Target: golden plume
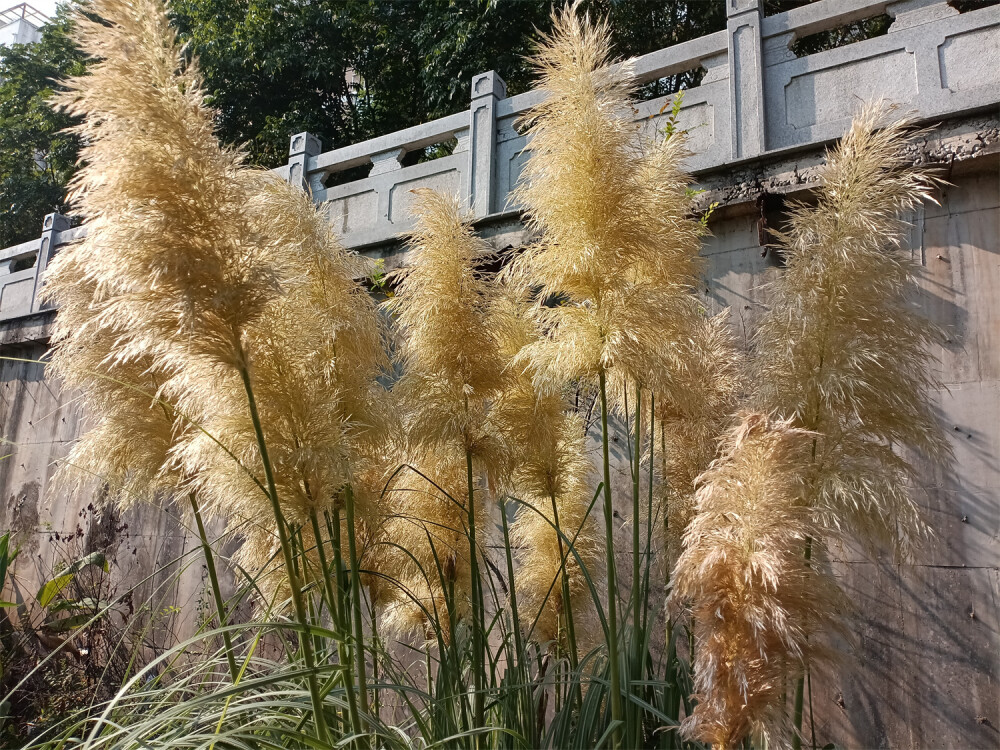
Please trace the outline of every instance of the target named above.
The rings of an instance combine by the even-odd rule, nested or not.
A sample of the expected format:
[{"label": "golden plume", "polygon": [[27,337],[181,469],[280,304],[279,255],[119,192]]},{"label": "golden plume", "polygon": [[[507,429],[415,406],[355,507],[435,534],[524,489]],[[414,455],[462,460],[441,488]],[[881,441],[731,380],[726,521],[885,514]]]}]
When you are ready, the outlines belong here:
[{"label": "golden plume", "polygon": [[676,564],[672,600],[689,603],[697,643],[694,662],[696,707],[681,727],[686,736],[726,749],[737,747],[748,734],[765,738],[769,747],[786,743],[791,731],[783,698],[790,682],[812,660],[823,654],[814,634],[836,625],[838,590],[832,579],[802,554],[808,540],[822,533],[806,500],[813,433],[793,427],[790,420],[777,420],[761,413],[743,413],[739,424],[724,435],[718,460],[698,479],[697,514],[684,533],[684,550]]},{"label": "golden plume", "polygon": [[457,445],[491,466],[498,454],[487,419],[488,405],[501,386],[502,364],[488,318],[492,292],[491,284],[476,266],[489,258],[490,245],[477,237],[462,215],[456,200],[426,189],[417,190],[412,209],[417,221],[409,243],[411,256],[408,267],[395,274],[398,284],[395,296],[383,304],[395,315],[402,338],[400,362],[404,372],[394,390],[401,402],[410,404],[406,437],[413,448]]},{"label": "golden plume", "polygon": [[940,385],[928,370],[927,347],[938,335],[911,301],[918,267],[898,249],[908,227],[902,214],[930,198],[935,182],[926,167],[913,167],[904,150],[912,142],[911,121],[898,119],[883,126],[893,108],[877,101],[861,111],[840,143],[829,152],[815,205],[799,205],[791,211],[789,231],[779,236],[787,267],[770,292],[771,305],[754,337],[756,375],[761,407],[794,418],[796,425],[819,433],[816,445],[816,473],[810,501],[830,528],[844,528],[864,545],[895,544],[905,551],[926,532],[908,488],[915,476],[914,467],[899,452],[900,447],[920,452],[933,459],[946,458],[948,450],[928,397]]},{"label": "golden plume", "polygon": [[[196,62],[185,60],[160,0],[95,0],[77,21],[76,36],[84,51],[97,59],[89,74],[72,80],[59,102],[84,120],[78,129],[87,144],[73,190],[74,205],[87,222],[87,238],[54,258],[45,292],[59,307],[53,368],[69,384],[85,390],[84,402],[97,428],[86,435],[69,459],[91,472],[133,486],[147,478],[151,488],[196,492],[211,511],[231,521],[250,524],[244,555],[245,563],[261,565],[276,529],[244,376],[252,385],[283,515],[295,525],[337,503],[340,490],[380,452],[386,418],[377,378],[388,363],[376,306],[355,278],[364,273],[362,260],[344,250],[307,195],[271,174],[243,166],[240,152],[221,147],[213,131],[213,112],[205,106]],[[142,430],[138,447],[132,423]]]}]

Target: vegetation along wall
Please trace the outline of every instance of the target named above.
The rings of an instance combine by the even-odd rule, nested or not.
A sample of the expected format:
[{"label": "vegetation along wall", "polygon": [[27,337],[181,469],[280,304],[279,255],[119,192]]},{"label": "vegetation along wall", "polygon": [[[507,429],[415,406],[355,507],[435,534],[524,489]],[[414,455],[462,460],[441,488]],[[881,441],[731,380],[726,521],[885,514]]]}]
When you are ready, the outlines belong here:
[{"label": "vegetation along wall", "polygon": [[[854,608],[854,638],[839,645],[850,655],[842,665],[811,677],[816,742],[848,747],[994,747],[1000,744],[1000,265],[1000,114],[994,100],[973,100],[976,88],[958,67],[945,68],[953,78],[937,85],[967,99],[952,106],[942,98],[936,114],[923,119],[936,127],[911,150],[914,163],[934,162],[947,182],[933,203],[914,211],[906,249],[922,270],[916,299],[925,316],[944,331],[945,343],[933,353],[943,389],[935,393],[936,406],[955,459],[943,469],[927,469],[913,492],[936,535],[906,561],[841,547],[830,562]],[[30,594],[66,562],[99,551],[109,562],[106,585],[132,612],[146,606],[147,639],[153,650],[192,632],[210,608],[200,544],[189,519],[173,507],[103,510],[101,481],[82,482],[76,490],[53,491],[51,480],[57,464],[83,429],[86,416],[42,365],[56,312],[34,305],[35,274],[11,264],[34,252],[35,271],[43,268],[49,251],[43,232],[41,245],[4,250],[9,276],[0,282],[0,408],[0,529],[9,529],[20,549],[16,581]],[[756,3],[731,2],[729,28],[648,66],[652,76],[700,65],[709,72],[686,101],[681,121],[691,126],[695,172],[704,206],[717,204],[710,216],[700,299],[711,314],[729,309],[732,328],[744,346],[762,308],[763,288],[783,271],[769,231],[780,230],[791,200],[808,201],[827,145],[843,124],[822,109],[830,103],[810,87],[825,85],[802,58],[787,53],[792,31],[756,14]],[[352,246],[391,269],[406,264],[403,186],[426,179],[465,195],[477,218],[476,230],[499,251],[516,251],[531,237],[506,195],[518,175],[521,141],[509,120],[529,99],[504,98],[503,82],[491,76],[473,89],[472,114],[460,113],[388,140],[325,153],[304,134],[292,140],[292,157],[282,173],[331,203],[331,219]],[[900,36],[936,18],[970,18],[944,3],[854,3],[865,12],[892,10]],[[878,76],[889,86],[909,86],[889,61],[899,49],[874,38],[869,68],[857,73],[862,89]],[[453,154],[401,169],[405,147],[423,148],[456,135]],[[361,163],[372,163],[372,172],[359,181],[337,186],[329,177]],[[784,76],[777,90],[746,74],[755,62]],[[625,488],[629,471],[625,446],[616,446],[615,467]],[[817,15],[782,20],[809,30],[831,24]],[[821,70],[834,70],[853,53],[831,49]],[[742,31],[763,20],[749,52]],[[490,150],[476,141],[480,125],[491,133]],[[616,499],[623,519],[631,513],[625,493]],[[917,83],[899,98],[917,100]],[[928,85],[926,68],[917,68],[920,86]],[[748,80],[757,80],[757,91],[738,89]],[[956,47],[941,46],[941,65]],[[619,549],[629,549],[624,525]],[[51,246],[60,227],[48,227]],[[9,315],[27,300],[24,315]],[[837,91],[846,101],[857,97],[850,91]],[[221,547],[223,560],[236,540]]]},{"label": "vegetation along wall", "polygon": [[[996,291],[1000,286],[1000,118],[984,116],[944,124],[916,158],[939,160],[951,185],[941,190],[939,206],[928,205],[914,216],[909,250],[923,267],[919,302],[929,317],[947,332],[947,343],[936,355],[946,389],[937,394],[941,417],[955,452],[955,463],[943,473],[929,473],[916,492],[937,535],[909,561],[874,560],[846,548],[834,565],[853,601],[859,626],[847,667],[813,680],[819,739],[851,747],[994,746],[1000,711],[1000,473],[1000,306]],[[116,590],[136,586],[134,601],[158,601],[153,642],[190,633],[205,605],[206,587],[197,538],[174,507],[136,509],[122,514],[96,511],[102,495],[99,482],[72,495],[52,493],[48,487],[57,462],[80,431],[82,418],[72,396],[45,375],[42,365],[6,360],[0,366],[0,421],[6,456],[0,464],[0,528],[11,528],[23,550],[18,572],[24,581],[46,579],[58,562],[98,550],[108,555]],[[807,198],[811,170],[823,157],[815,153],[701,177],[709,200],[720,200],[704,250],[706,265],[702,298],[713,313],[729,306],[733,325],[741,337],[758,311],[761,287],[781,272],[780,259],[760,246],[762,224],[780,222],[782,197]],[[52,312],[4,325],[0,354],[35,361],[44,355]],[[508,220],[482,226],[482,233],[501,249],[523,243],[526,233],[518,221]],[[399,260],[401,248],[389,245],[378,252]],[[622,451],[619,472],[629,471]],[[621,516],[630,513],[622,496]],[[628,549],[624,527],[620,548]]]}]

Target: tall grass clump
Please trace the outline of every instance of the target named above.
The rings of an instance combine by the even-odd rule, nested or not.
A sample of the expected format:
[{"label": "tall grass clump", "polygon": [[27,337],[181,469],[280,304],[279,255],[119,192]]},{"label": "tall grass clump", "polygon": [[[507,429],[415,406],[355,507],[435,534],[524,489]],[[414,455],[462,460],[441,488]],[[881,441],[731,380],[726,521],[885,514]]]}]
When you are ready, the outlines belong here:
[{"label": "tall grass clump", "polygon": [[640,680],[648,591],[643,585],[642,559],[650,559],[651,531],[642,532],[642,518],[652,524],[653,474],[648,477],[648,493],[641,490],[646,437],[655,421],[655,400],[679,403],[696,370],[685,357],[689,348],[722,343],[706,336],[705,316],[693,291],[698,269],[697,257],[704,226],[691,213],[690,179],[679,166],[686,154],[681,136],[649,142],[641,138],[632,116],[634,81],[629,63],[611,64],[608,26],[587,21],[573,5],[554,18],[554,30],[535,59],[541,86],[548,98],[526,116],[532,145],[517,196],[540,239],[516,262],[525,283],[536,292],[535,320],[543,335],[523,349],[518,361],[530,366],[538,389],[556,391],[573,382],[596,391],[600,404],[607,595],[606,636],[612,721],[626,729],[626,744],[635,744],[643,734],[635,703],[625,706],[620,647],[619,578],[614,540],[613,488],[609,457],[611,414],[625,420],[631,449],[632,589],[627,608],[632,641],[627,650],[632,678]]},{"label": "tall grass clump", "polygon": [[[261,573],[275,551],[281,555],[280,589],[290,597],[295,620],[305,629],[310,621],[301,586],[309,571],[294,558],[298,529],[311,521],[316,544],[323,540],[318,519],[344,505],[351,523],[351,480],[380,438],[379,400],[375,381],[387,360],[374,302],[356,281],[361,262],[344,251],[307,196],[268,174],[244,166],[241,153],[221,147],[213,132],[212,112],[205,107],[195,62],[186,62],[160,2],[99,0],[77,19],[76,36],[83,50],[98,60],[88,76],[74,79],[59,103],[82,119],[83,165],[72,190],[76,209],[88,222],[88,237],[56,258],[46,286],[48,296],[62,308],[52,365],[67,382],[82,388],[96,426],[71,453],[66,470],[120,478],[121,488],[188,496],[201,528],[200,505],[246,537],[239,562]],[[328,738],[312,638],[300,638],[317,737]],[[129,421],[145,428],[150,437],[137,447]],[[238,677],[227,636],[231,679]]]},{"label": "tall grass clump", "polygon": [[[210,577],[215,622],[135,668],[113,699],[84,708],[36,742],[39,747],[499,748],[780,746],[801,741],[804,682],[817,659],[832,655],[827,635],[846,631],[849,613],[829,565],[834,542],[910,549],[927,531],[909,494],[917,452],[938,460],[947,454],[930,410],[925,348],[934,334],[911,309],[908,295],[915,269],[898,252],[904,212],[929,196],[934,179],[904,162],[908,123],[884,123],[886,107],[867,107],[828,158],[815,203],[796,207],[781,241],[786,264],[747,352],[738,351],[726,313],[710,317],[696,295],[706,219],[697,215],[682,131],[645,137],[634,120],[632,67],[612,60],[609,29],[571,5],[556,13],[535,60],[544,99],[525,115],[530,147],[517,195],[534,240],[511,258],[494,253],[453,196],[417,190],[405,267],[378,283],[389,299],[380,307],[361,282],[370,266],[342,247],[308,194],[244,163],[241,151],[219,146],[194,61],[182,53],[159,0],[94,0],[78,21],[77,40],[97,62],[60,97],[87,144],[73,196],[88,236],[54,258],[45,292],[59,308],[50,367],[81,399],[90,426],[59,470],[64,481],[104,481],[118,506],[175,502],[190,510]],[[207,531],[213,522],[238,543],[225,547]],[[236,582],[233,597],[224,597],[226,569]]]}]

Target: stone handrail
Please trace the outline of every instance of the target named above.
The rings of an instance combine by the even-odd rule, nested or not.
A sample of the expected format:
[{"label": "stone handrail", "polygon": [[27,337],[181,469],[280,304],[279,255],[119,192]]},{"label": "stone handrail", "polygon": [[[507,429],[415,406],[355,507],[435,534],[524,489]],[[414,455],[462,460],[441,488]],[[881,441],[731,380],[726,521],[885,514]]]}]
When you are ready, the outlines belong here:
[{"label": "stone handrail", "polygon": [[[1000,5],[962,13],[943,0],[824,0],[765,18],[761,0],[727,0],[727,29],[641,56],[631,63],[639,84],[699,68],[705,71],[699,86],[685,90],[678,125],[688,132],[689,168],[697,175],[734,165],[821,146],[841,135],[860,103],[882,96],[931,121],[1000,105]],[[284,178],[311,191],[348,247],[363,249],[395,240],[412,227],[409,212],[412,188],[428,187],[457,194],[477,221],[517,210],[510,198],[531,145],[519,130],[518,119],[545,94],[536,90],[507,98],[505,84],[494,72],[474,76],[469,110],[324,153],[318,139],[306,132],[292,136],[288,164],[274,171]],[[41,312],[36,300],[39,278],[54,247],[79,235],[82,230],[69,230],[64,217],[50,215],[39,239],[0,251],[0,321]],[[791,48],[796,39],[886,13],[894,20],[885,34],[799,58]],[[634,121],[650,136],[655,136],[669,113],[672,95],[638,103]],[[408,166],[402,163],[407,153],[452,141],[451,154]],[[367,177],[327,187],[334,174],[371,164]],[[35,255],[35,266],[11,272]]]}]

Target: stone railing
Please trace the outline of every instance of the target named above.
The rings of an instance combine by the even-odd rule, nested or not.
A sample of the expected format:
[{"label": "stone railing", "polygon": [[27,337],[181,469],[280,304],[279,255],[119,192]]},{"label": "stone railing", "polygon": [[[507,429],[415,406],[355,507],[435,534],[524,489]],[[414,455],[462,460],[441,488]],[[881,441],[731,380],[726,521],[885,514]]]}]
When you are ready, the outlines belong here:
[{"label": "stone railing", "polygon": [[[696,175],[750,161],[817,147],[840,136],[861,102],[882,96],[930,121],[1000,105],[1000,5],[961,13],[943,0],[822,0],[791,11],[764,17],[760,0],[727,0],[727,29],[636,58],[633,69],[640,84],[698,68],[705,69],[700,85],[685,91],[678,125],[687,131],[692,156],[688,166]],[[310,190],[348,246],[360,249],[394,240],[411,228],[409,209],[413,187],[428,187],[457,194],[477,220],[517,211],[510,198],[531,145],[518,128],[518,120],[545,95],[537,90],[507,98],[504,83],[493,71],[474,76],[469,110],[326,153],[313,135],[303,132],[292,137],[288,164],[275,172]],[[38,257],[35,267],[0,275],[0,320],[39,312],[35,297],[39,275],[53,247],[78,235],[48,227],[40,239],[0,251],[0,261]],[[889,33],[802,57],[792,51],[795,40],[884,13],[893,18]],[[639,103],[634,118],[652,136],[668,117],[672,95]],[[408,166],[402,163],[409,153],[455,140],[451,154]],[[367,177],[328,187],[338,172],[370,166]],[[57,225],[60,217],[47,217],[47,223]]]},{"label": "stone railing", "polygon": [[71,242],[84,234],[84,228],[71,228],[69,218],[60,214],[55,213],[44,216],[41,236],[33,240],[0,250],[0,321],[33,315],[45,311],[49,307],[38,300],[38,292],[44,271],[58,246]]}]

